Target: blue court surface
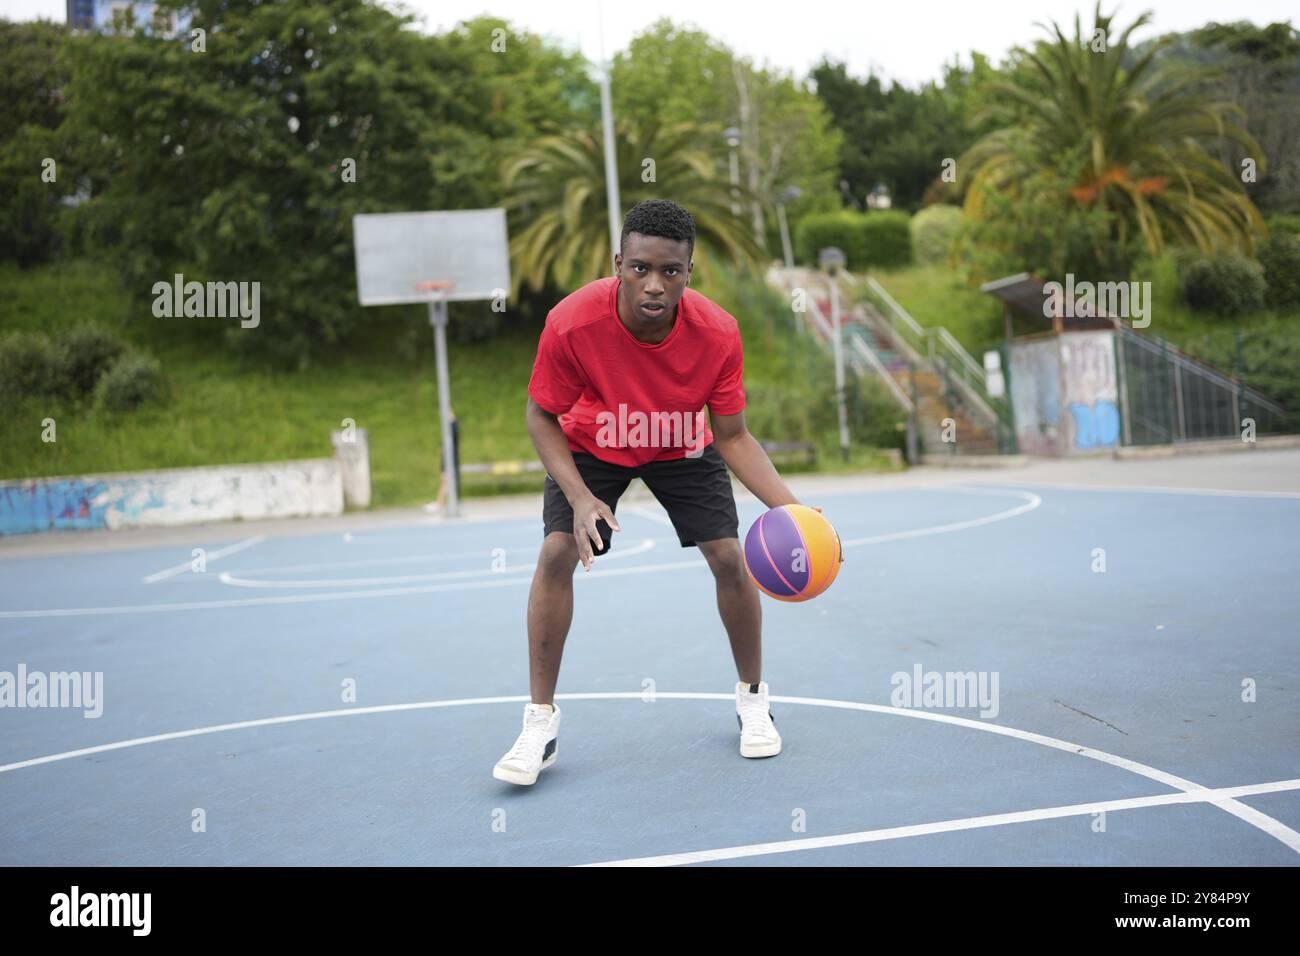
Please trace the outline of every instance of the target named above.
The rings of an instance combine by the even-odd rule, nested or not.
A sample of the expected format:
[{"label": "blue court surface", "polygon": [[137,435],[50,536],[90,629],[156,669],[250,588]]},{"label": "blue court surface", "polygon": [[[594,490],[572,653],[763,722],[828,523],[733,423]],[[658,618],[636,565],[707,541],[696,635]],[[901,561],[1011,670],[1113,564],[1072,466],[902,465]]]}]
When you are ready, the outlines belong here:
[{"label": "blue court surface", "polygon": [[[764,672],[785,751],[770,760],[739,756],[732,657],[701,553],[681,548],[656,501],[645,495],[620,502],[613,551],[575,574],[575,613],[561,668],[559,760],[530,788],[495,781],[491,767],[516,739],[528,691],[525,604],[541,533],[540,495],[506,514],[470,500],[465,520],[366,518],[201,528],[148,535],[93,533],[0,547],[0,672],[102,674],[101,694],[65,705],[0,709],[0,865],[581,865],[1296,865],[1300,860],[1300,500],[1297,452],[1262,452],[1158,465],[1185,485],[1202,468],[1207,488],[1152,486],[1144,463],[1098,462],[1075,484],[1051,470],[922,470],[902,476],[789,481],[804,503],[821,505],[845,544],[845,563],[829,592],[800,606],[764,599]],[[763,506],[738,493],[743,534]],[[192,570],[193,548],[205,549],[206,571]],[[1291,475],[1289,489],[1251,475]]]}]

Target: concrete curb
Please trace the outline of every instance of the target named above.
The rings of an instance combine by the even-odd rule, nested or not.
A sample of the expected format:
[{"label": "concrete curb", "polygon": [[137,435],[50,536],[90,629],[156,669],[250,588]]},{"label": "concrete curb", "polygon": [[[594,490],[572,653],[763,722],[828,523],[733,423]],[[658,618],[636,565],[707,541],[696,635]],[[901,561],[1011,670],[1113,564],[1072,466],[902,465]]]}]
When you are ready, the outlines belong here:
[{"label": "concrete curb", "polygon": [[1029,464],[1029,457],[1021,454],[999,455],[922,454],[920,464],[927,466],[966,468],[1023,468]]},{"label": "concrete curb", "polygon": [[1140,459],[1167,458],[1182,455],[1215,454],[1296,448],[1300,448],[1300,435],[1261,436],[1254,442],[1245,442],[1238,439],[1209,440],[1169,445],[1139,446],[1121,447],[1114,450],[1113,457],[1117,459]]}]

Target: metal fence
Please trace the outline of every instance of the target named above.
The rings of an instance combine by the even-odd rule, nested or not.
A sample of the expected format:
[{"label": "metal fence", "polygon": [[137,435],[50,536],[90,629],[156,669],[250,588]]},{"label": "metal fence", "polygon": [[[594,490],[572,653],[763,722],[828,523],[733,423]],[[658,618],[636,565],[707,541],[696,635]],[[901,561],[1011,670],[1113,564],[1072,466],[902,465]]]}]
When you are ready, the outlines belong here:
[{"label": "metal fence", "polygon": [[1121,325],[1117,339],[1117,360],[1120,376],[1122,419],[1122,442],[1126,445],[1147,445],[1242,437],[1249,427],[1259,435],[1287,431],[1294,417],[1282,404],[1246,385],[1241,374],[1234,377],[1201,361],[1158,337],[1141,334]]}]

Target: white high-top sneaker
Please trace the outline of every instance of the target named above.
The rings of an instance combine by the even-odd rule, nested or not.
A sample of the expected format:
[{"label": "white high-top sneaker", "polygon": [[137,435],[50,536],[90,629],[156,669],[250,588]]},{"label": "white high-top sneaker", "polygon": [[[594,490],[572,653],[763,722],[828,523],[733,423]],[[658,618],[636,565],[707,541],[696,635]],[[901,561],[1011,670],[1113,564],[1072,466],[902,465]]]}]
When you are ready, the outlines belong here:
[{"label": "white high-top sneaker", "polygon": [[552,704],[553,709],[530,702],[524,706],[523,728],[513,747],[498,761],[493,770],[493,778],[520,785],[530,785],[535,783],[542,769],[553,765],[557,758],[557,738],[560,719],[560,708]]},{"label": "white high-top sneaker", "polygon": [[781,752],[782,740],[774,725],[768,702],[768,686],[765,681],[750,685],[739,681],[736,685],[737,716],[741,734],[740,751],[742,756],[751,758],[775,756]]}]

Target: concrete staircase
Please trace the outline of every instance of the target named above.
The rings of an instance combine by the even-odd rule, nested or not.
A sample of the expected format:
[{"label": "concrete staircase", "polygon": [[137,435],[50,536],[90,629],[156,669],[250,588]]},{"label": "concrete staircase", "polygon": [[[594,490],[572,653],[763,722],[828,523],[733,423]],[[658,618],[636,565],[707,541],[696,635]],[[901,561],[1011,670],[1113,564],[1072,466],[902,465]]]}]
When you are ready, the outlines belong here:
[{"label": "concrete staircase", "polygon": [[[935,372],[917,370],[916,375],[918,417],[923,454],[998,455],[1000,451],[996,433],[972,420],[970,413],[955,395],[949,394],[939,376]],[[955,425],[949,432],[952,441],[944,441],[943,420],[950,417]],[[906,378],[906,370],[900,376]]]},{"label": "concrete staircase", "polygon": [[[842,286],[840,298],[842,332],[844,336],[846,364],[857,375],[888,374],[903,395],[915,402],[921,452],[932,455],[997,455],[1001,453],[995,427],[979,409],[972,408],[959,391],[941,375],[942,363],[932,363],[904,343],[872,304],[855,302]],[[832,347],[833,325],[828,279],[816,270],[775,268],[769,274],[769,282],[788,293],[798,287],[807,293],[807,327],[828,349]],[[856,337],[878,360],[878,366],[863,358],[852,342]],[[951,440],[944,442],[944,420],[951,419],[954,427],[947,430]]]}]

